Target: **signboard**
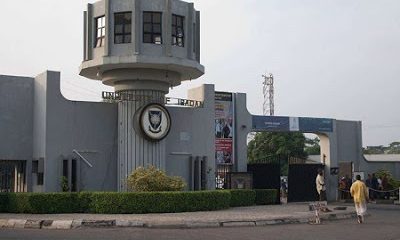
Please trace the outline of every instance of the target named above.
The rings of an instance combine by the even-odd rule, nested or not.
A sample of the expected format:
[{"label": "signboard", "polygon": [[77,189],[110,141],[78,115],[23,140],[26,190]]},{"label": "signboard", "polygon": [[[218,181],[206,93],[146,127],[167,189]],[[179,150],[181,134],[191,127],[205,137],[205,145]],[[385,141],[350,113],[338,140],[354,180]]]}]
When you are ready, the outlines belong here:
[{"label": "signboard", "polygon": [[332,132],[333,130],[333,121],[332,119],[320,118],[308,118],[302,117],[304,118],[299,118],[299,126],[302,132]]},{"label": "signboard", "polygon": [[288,117],[266,116],[253,116],[252,125],[253,132],[254,131],[288,131],[290,130],[289,125],[289,119]]},{"label": "signboard", "polygon": [[253,187],[253,175],[252,173],[242,172],[231,172],[227,174],[228,180],[228,184],[227,189],[252,189]]},{"label": "signboard", "polygon": [[252,115],[252,130],[255,131],[285,132],[295,131],[302,132],[308,132],[312,133],[317,132],[333,132],[333,119],[319,118],[290,117],[274,116],[258,116]]},{"label": "signboard", "polygon": [[102,97],[104,101],[108,102],[131,101],[157,102],[164,102],[165,105],[180,106],[184,107],[199,108],[203,108],[204,106],[204,102],[195,100],[168,97],[162,98],[164,97],[156,97],[145,95],[134,94],[129,92],[102,92]]},{"label": "signboard", "polygon": [[233,110],[234,112],[233,99],[233,94],[224,92],[215,92],[215,154],[216,164],[233,164],[234,162],[233,140],[234,132],[234,117]]}]

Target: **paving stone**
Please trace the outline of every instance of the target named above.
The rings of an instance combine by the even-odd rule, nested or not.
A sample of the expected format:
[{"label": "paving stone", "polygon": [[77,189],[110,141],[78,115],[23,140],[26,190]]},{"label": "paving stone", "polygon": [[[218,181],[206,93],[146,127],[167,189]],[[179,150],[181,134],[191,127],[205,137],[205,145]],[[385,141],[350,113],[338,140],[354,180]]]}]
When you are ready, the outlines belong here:
[{"label": "paving stone", "polygon": [[144,223],[143,227],[151,228],[166,229],[170,229],[168,228],[175,229],[182,229],[187,228],[189,227],[185,224],[187,223],[177,222],[172,223],[170,222],[148,222]]},{"label": "paving stone", "polygon": [[25,224],[27,220],[17,219],[10,219],[8,222],[8,227],[13,228],[18,228],[20,229],[25,227]]},{"label": "paving stone", "polygon": [[309,222],[309,218],[300,218],[298,219],[299,223],[308,223]]},{"label": "paving stone", "polygon": [[139,221],[122,220],[121,220],[116,220],[115,225],[115,226],[120,227],[143,227],[144,225],[144,223]]},{"label": "paving stone", "polygon": [[248,226],[254,226],[257,224],[253,221],[235,221],[233,222],[222,222],[222,226],[225,227],[231,227]]},{"label": "paving stone", "polygon": [[43,220],[27,220],[25,224],[25,228],[36,229],[40,229],[42,226]]},{"label": "paving stone", "polygon": [[256,221],[256,226],[260,226],[273,225],[278,223],[274,220],[258,220],[260,221]]},{"label": "paving stone", "polygon": [[337,220],[338,219],[336,214],[329,214],[327,217],[328,220]]},{"label": "paving stone", "polygon": [[82,220],[82,227],[110,227],[115,226],[115,220]]},{"label": "paving stone", "polygon": [[71,228],[74,229],[82,227],[82,220],[73,220],[72,223]]},{"label": "paving stone", "polygon": [[42,228],[45,229],[49,229],[51,226],[53,222],[53,220],[43,220],[42,224]]},{"label": "paving stone", "polygon": [[188,228],[212,228],[221,227],[221,223],[219,222],[190,222],[186,223],[186,225]]},{"label": "paving stone", "polygon": [[73,220],[54,220],[52,224],[49,228],[50,229],[71,229]]},{"label": "paving stone", "polygon": [[4,228],[8,226],[8,219],[0,219],[0,228]]}]

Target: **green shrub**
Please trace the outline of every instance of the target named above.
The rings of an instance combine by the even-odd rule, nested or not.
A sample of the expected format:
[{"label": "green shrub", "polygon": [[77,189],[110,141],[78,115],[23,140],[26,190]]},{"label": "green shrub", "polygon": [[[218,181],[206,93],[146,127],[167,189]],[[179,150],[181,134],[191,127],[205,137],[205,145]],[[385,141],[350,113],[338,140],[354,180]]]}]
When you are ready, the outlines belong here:
[{"label": "green shrub", "polygon": [[230,206],[233,207],[246,206],[250,206],[255,204],[256,194],[254,190],[229,190],[231,194],[231,199]]},{"label": "green shrub", "polygon": [[8,199],[8,194],[6,193],[0,193],[0,212],[6,212],[8,207],[9,202]]},{"label": "green shrub", "polygon": [[62,176],[61,179],[60,183],[62,192],[68,192],[69,190],[68,182],[68,178],[64,176]]},{"label": "green shrub", "polygon": [[8,212],[9,198],[9,194],[7,193],[0,193],[0,213],[4,212]]},{"label": "green shrub", "polygon": [[128,189],[131,191],[140,192],[169,191],[182,191],[186,185],[184,181],[181,177],[175,177],[167,176],[164,171],[160,170],[153,166],[149,166],[151,167],[147,168],[140,167],[133,171],[131,175],[128,177],[127,182]]},{"label": "green shrub", "polygon": [[128,193],[106,192],[57,193],[0,193],[0,212],[49,214],[56,213],[96,213],[113,214],[166,213],[181,212],[208,211],[224,209],[231,207],[258,205],[275,204],[277,197],[277,190],[273,189],[268,189],[258,190],[236,190],[214,191],[182,192],[132,192]]},{"label": "green shrub", "polygon": [[256,196],[256,200],[255,201],[256,205],[263,205],[276,204],[277,202],[277,196],[278,192],[277,189],[255,189]]},{"label": "green shrub", "polygon": [[80,192],[78,195],[79,209],[81,210],[78,212],[86,213],[90,213],[92,200],[93,194],[93,192]]},{"label": "green shrub", "polygon": [[80,212],[80,205],[78,196],[78,193],[49,193],[45,196],[35,193],[37,194],[32,194],[31,199],[31,206],[35,214],[36,213],[73,213]]},{"label": "green shrub", "polygon": [[92,193],[92,201],[90,205],[90,212],[108,214],[114,213],[124,214],[133,213],[137,214],[144,213],[162,213],[181,212],[204,211],[216,210],[229,208],[230,198],[229,192],[213,191],[205,191],[201,192],[144,192],[122,193]]},{"label": "green shrub", "polygon": [[106,192],[59,193],[10,193],[0,194],[0,212],[21,213],[36,213],[40,214],[51,213],[78,213],[82,212],[89,213],[119,214],[146,213],[169,213],[178,212],[209,211],[229,208],[231,197],[230,191],[200,191],[198,192],[136,192],[128,193]]},{"label": "green shrub", "polygon": [[16,213],[31,213],[32,211],[31,207],[30,206],[29,199],[30,193],[8,193],[8,202],[7,211],[5,212]]},{"label": "green shrub", "polygon": [[8,203],[6,208],[4,212],[21,213],[33,213],[37,214],[50,213],[75,213],[80,212],[80,206],[78,197],[78,193],[8,193]]}]

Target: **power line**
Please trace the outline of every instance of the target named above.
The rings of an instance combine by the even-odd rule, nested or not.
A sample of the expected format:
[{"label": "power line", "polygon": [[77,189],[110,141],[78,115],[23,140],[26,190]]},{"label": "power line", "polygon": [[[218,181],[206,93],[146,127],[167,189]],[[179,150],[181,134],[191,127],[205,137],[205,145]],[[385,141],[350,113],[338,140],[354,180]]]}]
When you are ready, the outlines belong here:
[{"label": "power line", "polygon": [[[98,96],[96,97],[100,96],[100,93],[84,87],[78,85],[67,81],[64,81],[64,83],[66,83],[77,88],[76,90],[84,90],[93,94],[94,95]],[[72,89],[74,89],[73,87]]]},{"label": "power line", "polygon": [[69,92],[75,93],[79,92],[79,93],[84,95],[88,95],[99,98],[99,94],[98,93],[94,94],[96,93],[90,91],[86,89],[73,88],[71,87],[65,86],[64,85],[63,90],[71,91]]}]

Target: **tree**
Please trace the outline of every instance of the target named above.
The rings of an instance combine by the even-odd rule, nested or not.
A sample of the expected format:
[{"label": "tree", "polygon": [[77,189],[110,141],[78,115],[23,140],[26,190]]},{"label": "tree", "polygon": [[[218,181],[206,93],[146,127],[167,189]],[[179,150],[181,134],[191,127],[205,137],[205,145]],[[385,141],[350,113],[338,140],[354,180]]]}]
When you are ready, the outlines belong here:
[{"label": "tree", "polygon": [[386,149],[387,148],[382,145],[378,146],[368,146],[365,148],[363,148],[363,153],[366,154],[384,154]]},{"label": "tree", "polygon": [[305,150],[308,155],[320,155],[320,139],[317,137],[316,137],[312,139],[308,138],[306,138],[305,143]]},{"label": "tree", "polygon": [[366,154],[400,154],[400,142],[396,141],[391,143],[387,147],[382,145],[378,146],[368,146],[365,148],[363,148],[363,153]]},{"label": "tree", "polygon": [[391,144],[390,142],[387,153],[390,154],[400,154],[400,142],[392,142]]},{"label": "tree", "polygon": [[380,177],[382,179],[385,175],[388,180],[388,185],[386,190],[390,190],[397,189],[400,187],[400,181],[395,179],[391,173],[390,172],[390,171],[384,169],[380,169],[375,173],[376,177]]},{"label": "tree", "polygon": [[302,133],[286,132],[288,133],[276,132],[262,132],[256,134],[254,139],[249,142],[248,149],[248,163],[256,163],[272,156],[282,156],[289,157],[306,158],[307,154],[304,150],[305,142],[305,138]]}]

